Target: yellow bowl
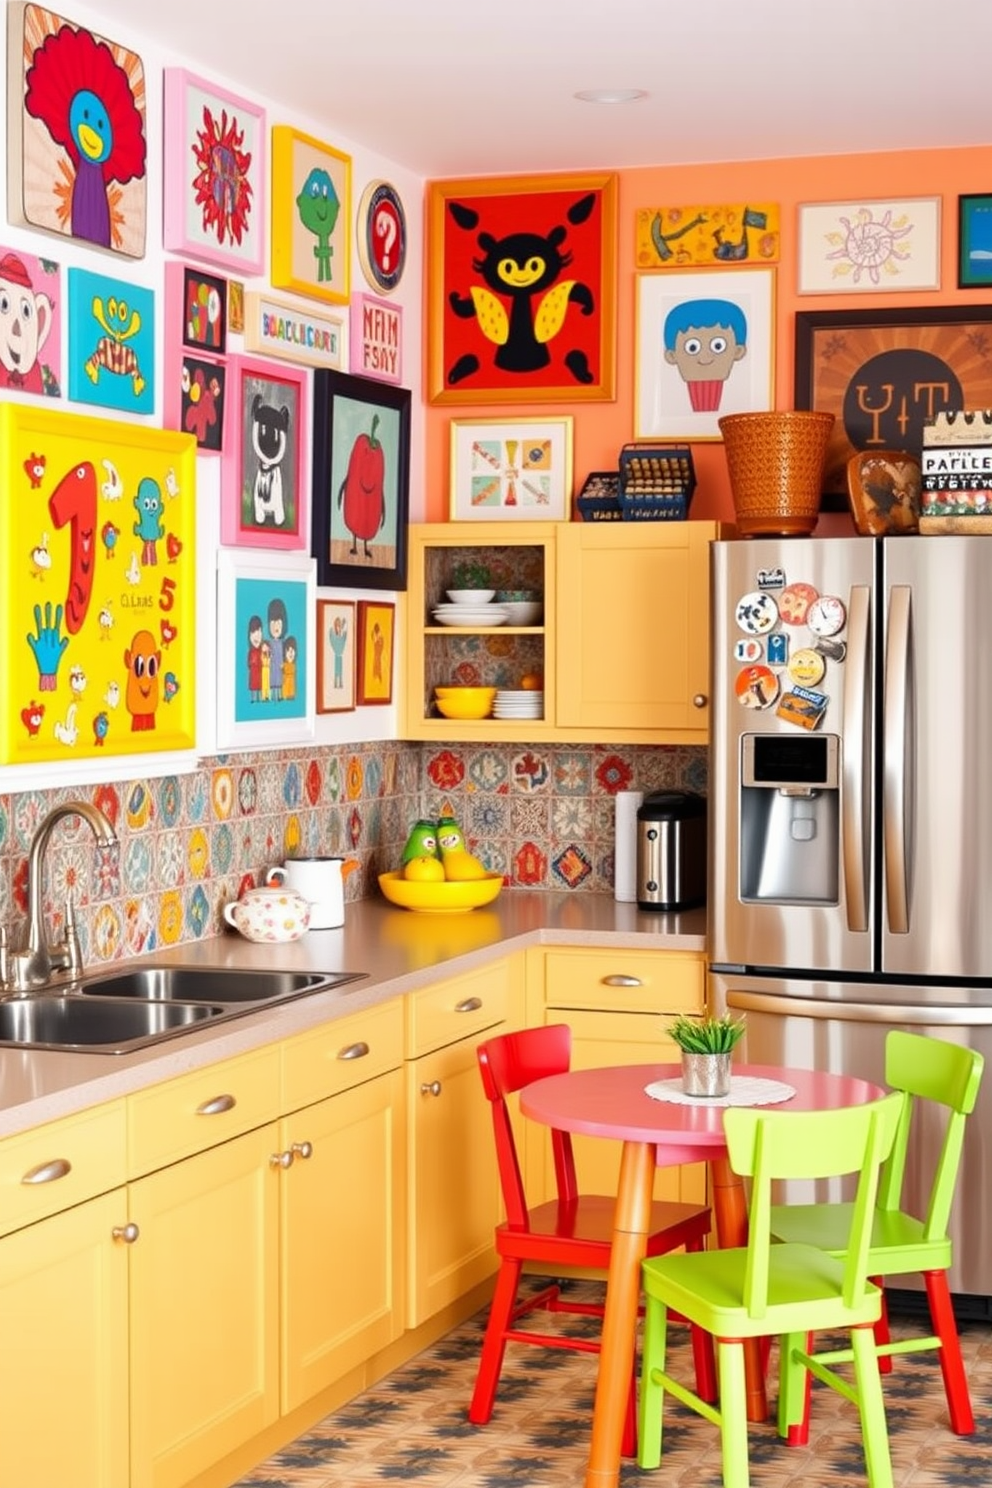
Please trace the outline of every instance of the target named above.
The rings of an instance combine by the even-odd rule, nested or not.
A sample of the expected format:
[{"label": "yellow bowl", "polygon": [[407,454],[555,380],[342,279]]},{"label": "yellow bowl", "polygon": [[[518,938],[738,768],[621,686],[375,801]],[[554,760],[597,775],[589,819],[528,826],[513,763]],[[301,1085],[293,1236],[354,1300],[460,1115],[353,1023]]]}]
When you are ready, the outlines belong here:
[{"label": "yellow bowl", "polygon": [[463,913],[492,902],[498,895],[502,886],[502,876],[498,873],[489,873],[483,878],[463,881],[423,882],[405,879],[401,870],[379,874],[378,881],[382,892],[388,901],[401,907],[424,913]]},{"label": "yellow bowl", "polygon": [[439,687],[434,690],[438,709],[446,718],[460,720],[476,720],[486,718],[490,713],[495,697],[497,688],[492,687]]}]

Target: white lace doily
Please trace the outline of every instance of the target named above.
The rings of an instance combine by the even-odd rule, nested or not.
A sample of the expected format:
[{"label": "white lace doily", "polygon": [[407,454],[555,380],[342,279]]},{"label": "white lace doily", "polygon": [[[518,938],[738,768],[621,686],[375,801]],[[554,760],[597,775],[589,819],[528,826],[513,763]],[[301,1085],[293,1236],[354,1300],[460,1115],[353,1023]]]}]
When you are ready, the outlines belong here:
[{"label": "white lace doily", "polygon": [[680,1077],[658,1080],[645,1087],[645,1093],[651,1098],[677,1104],[723,1107],[764,1105],[785,1102],[796,1095],[795,1088],[784,1082],[758,1077],[732,1075],[729,1094],[722,1096],[689,1096],[683,1089]]}]

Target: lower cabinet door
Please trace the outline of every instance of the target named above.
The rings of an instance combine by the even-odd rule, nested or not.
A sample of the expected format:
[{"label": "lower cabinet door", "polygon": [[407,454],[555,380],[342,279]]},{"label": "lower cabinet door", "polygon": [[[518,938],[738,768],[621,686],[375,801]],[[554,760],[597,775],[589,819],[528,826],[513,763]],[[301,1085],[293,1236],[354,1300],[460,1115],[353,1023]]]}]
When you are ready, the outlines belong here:
[{"label": "lower cabinet door", "polygon": [[6,1488],[128,1488],[128,1246],[113,1240],[113,1228],[126,1224],[126,1192],[121,1188],[14,1233],[0,1241],[0,1483]]},{"label": "lower cabinet door", "polygon": [[178,1488],[278,1418],[278,1205],[279,1201],[278,1128],[274,1122],[134,1182],[129,1186],[129,1216],[139,1227],[139,1237],[130,1247],[131,1310],[130,1323],[132,1402],[131,1488]]},{"label": "lower cabinet door", "polygon": [[405,1125],[401,1069],[396,1070],[283,1118],[280,1145],[293,1159],[280,1173],[282,1260],[282,1409],[286,1414],[399,1337],[404,1328],[405,1184]]}]

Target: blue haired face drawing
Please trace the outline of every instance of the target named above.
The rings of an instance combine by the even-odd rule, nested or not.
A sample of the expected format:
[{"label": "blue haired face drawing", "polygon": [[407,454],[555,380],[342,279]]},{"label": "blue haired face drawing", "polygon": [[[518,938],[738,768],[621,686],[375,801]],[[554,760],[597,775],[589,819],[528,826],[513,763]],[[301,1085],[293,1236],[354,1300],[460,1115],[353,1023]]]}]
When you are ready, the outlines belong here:
[{"label": "blue haired face drawing", "polygon": [[696,299],[683,302],[672,309],[665,318],[663,332],[666,362],[676,367],[687,387],[694,412],[713,412],[719,409],[724,385],[736,363],[746,355],[747,329],[746,317],[738,305],[722,299]]}]

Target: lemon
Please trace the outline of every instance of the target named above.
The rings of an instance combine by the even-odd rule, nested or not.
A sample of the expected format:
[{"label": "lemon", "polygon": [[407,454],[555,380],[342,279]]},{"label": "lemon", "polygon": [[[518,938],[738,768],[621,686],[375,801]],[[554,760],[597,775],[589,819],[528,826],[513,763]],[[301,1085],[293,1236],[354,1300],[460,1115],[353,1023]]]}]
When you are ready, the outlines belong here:
[{"label": "lemon", "polygon": [[418,882],[443,882],[446,876],[445,869],[438,858],[430,856],[418,856],[409,860],[403,867],[403,877],[407,880]]},{"label": "lemon", "polygon": [[487,873],[486,868],[478,858],[466,851],[447,852],[443,859],[443,873],[446,880],[456,882],[484,878]]}]

